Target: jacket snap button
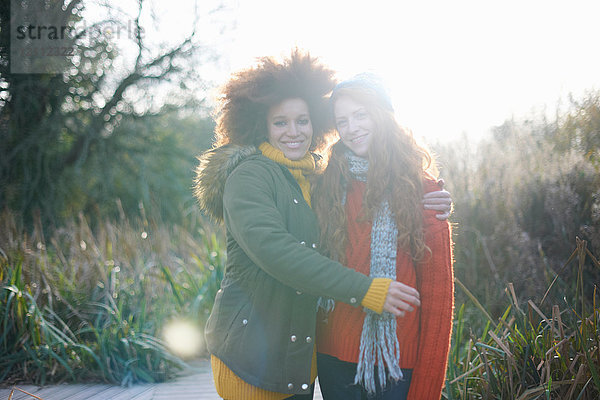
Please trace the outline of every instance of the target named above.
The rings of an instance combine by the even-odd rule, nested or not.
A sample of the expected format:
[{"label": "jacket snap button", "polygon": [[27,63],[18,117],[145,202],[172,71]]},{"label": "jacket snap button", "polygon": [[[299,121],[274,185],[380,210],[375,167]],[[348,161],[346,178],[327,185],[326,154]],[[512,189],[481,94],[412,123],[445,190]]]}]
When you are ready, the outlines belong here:
[{"label": "jacket snap button", "polygon": [[307,390],[308,388],[308,384],[304,383],[306,384],[302,384],[302,388],[303,390]]},{"label": "jacket snap button", "polygon": [[297,204],[299,203],[297,199],[294,198],[293,201],[296,205]]},{"label": "jacket snap button", "polygon": [[292,335],[290,338],[291,342],[296,342],[297,338],[296,335]]},{"label": "jacket snap button", "polygon": [[288,389],[291,390],[293,389],[294,385],[292,383],[288,383]]},{"label": "jacket snap button", "polygon": [[317,246],[314,242],[312,245],[312,248],[316,249],[317,247]]},{"label": "jacket snap button", "polygon": [[305,241],[301,241],[300,244],[305,245],[306,245],[306,242]]},{"label": "jacket snap button", "polygon": [[301,295],[303,293],[300,291],[296,291],[297,296],[298,295]]},{"label": "jacket snap button", "polygon": [[307,343],[311,343],[312,342],[312,338],[309,336],[310,337],[306,337],[306,341]]},{"label": "jacket snap button", "polygon": [[247,319],[243,319],[242,322],[243,325],[247,325],[248,324],[248,320]]},{"label": "jacket snap button", "polygon": [[352,297],[350,300],[351,303],[354,304],[357,302],[356,298]]}]

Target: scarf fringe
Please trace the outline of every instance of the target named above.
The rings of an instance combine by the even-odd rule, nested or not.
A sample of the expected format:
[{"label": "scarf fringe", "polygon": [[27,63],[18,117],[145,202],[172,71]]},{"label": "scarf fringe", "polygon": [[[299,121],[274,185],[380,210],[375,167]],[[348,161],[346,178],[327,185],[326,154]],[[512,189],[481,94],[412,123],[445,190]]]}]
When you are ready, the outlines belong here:
[{"label": "scarf fringe", "polygon": [[322,310],[326,313],[330,313],[331,312],[335,309],[335,302],[333,299],[329,298],[319,297],[317,304],[317,311]]},{"label": "scarf fringe", "polygon": [[403,379],[403,374],[398,362],[400,357],[399,346],[396,334],[396,321],[394,316],[388,313],[379,315],[369,310],[366,316],[362,331],[358,365],[354,383],[362,385],[369,393],[376,393],[375,376],[375,372],[378,375],[380,386],[383,390],[387,384],[388,379],[396,381]]}]

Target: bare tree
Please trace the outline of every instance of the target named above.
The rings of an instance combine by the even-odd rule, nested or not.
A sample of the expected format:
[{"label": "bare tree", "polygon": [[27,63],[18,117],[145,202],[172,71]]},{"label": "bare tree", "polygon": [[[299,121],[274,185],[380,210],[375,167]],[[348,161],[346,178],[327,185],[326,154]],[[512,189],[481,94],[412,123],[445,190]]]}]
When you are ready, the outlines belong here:
[{"label": "bare tree", "polygon": [[[174,87],[183,86],[187,79],[200,80],[197,63],[211,62],[217,57],[211,50],[199,44],[194,28],[179,43],[158,50],[155,43],[147,43],[143,34],[144,28],[140,22],[145,11],[145,0],[137,0],[137,14],[132,21],[121,21],[117,18],[101,21],[77,32],[74,41],[76,50],[61,74],[23,74],[10,72],[11,12],[6,1],[0,7],[0,207],[8,207],[28,217],[37,208],[50,220],[56,215],[59,200],[68,197],[69,179],[73,172],[84,168],[90,154],[101,155],[110,148],[111,154],[106,154],[107,161],[119,162],[118,148],[107,145],[116,140],[117,133],[135,135],[131,130],[118,131],[119,124],[128,119],[141,119],[168,109],[171,105],[148,102],[145,107],[140,107],[129,93],[138,93],[137,98],[148,99],[152,97],[152,88],[170,81]],[[133,64],[125,70],[115,68],[115,62],[122,56],[108,36],[91,35],[89,31],[110,23],[133,25],[133,40],[136,50]],[[65,26],[73,26],[83,18],[85,0],[52,0],[45,2],[46,12],[56,14]],[[26,7],[29,1],[13,1],[17,6]]]}]

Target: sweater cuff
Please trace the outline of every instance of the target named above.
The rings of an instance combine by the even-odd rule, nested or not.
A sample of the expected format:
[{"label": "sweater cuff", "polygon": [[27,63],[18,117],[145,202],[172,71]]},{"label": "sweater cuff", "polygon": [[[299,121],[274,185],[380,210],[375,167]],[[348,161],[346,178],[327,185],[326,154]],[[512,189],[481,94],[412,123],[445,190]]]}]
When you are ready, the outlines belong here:
[{"label": "sweater cuff", "polygon": [[380,315],[383,311],[383,307],[387,296],[388,290],[392,280],[388,278],[374,278],[366,294],[362,300],[361,303],[362,306],[372,310]]}]

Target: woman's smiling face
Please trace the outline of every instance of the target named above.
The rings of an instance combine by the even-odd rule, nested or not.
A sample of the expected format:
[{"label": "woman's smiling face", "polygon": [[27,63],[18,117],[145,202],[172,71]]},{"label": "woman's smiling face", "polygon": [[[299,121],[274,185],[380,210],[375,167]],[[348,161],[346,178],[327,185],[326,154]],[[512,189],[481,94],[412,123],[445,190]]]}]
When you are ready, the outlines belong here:
[{"label": "woman's smiling face", "polygon": [[267,116],[267,120],[269,139],[269,143],[283,152],[286,158],[295,161],[302,159],[309,150],[312,141],[313,131],[308,105],[305,101],[299,98],[289,98],[270,108]]},{"label": "woman's smiling face", "polygon": [[349,96],[342,95],[334,102],[334,112],[336,128],[343,143],[356,155],[360,157],[367,158],[369,146],[371,142],[375,125],[367,109],[362,104],[357,102]]}]

